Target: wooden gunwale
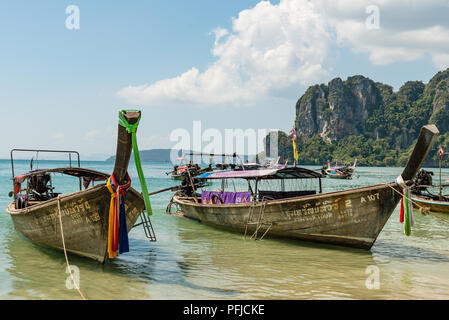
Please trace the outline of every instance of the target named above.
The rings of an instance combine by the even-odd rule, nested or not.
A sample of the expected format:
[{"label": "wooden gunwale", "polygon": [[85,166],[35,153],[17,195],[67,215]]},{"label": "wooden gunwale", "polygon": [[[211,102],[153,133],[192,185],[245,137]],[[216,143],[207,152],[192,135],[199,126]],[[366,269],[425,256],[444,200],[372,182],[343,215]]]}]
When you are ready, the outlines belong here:
[{"label": "wooden gunwale", "polygon": [[[225,205],[196,204],[188,197],[181,197],[175,193],[172,201],[180,206],[179,216],[192,219],[214,227],[240,233],[244,232],[249,214],[248,208],[252,206],[259,208],[264,205],[266,209],[264,219],[272,223],[272,227],[266,237],[275,238],[286,238],[323,243],[369,250],[372,246],[400,200],[399,193],[389,189],[395,189],[395,183],[389,183],[372,186],[332,192],[316,195],[306,196],[277,200],[269,200],[262,203],[233,204]],[[359,207],[354,203],[354,215],[358,217],[354,221],[351,215],[339,220],[342,211],[337,208],[332,210],[329,216],[324,219],[330,219],[329,224],[319,219],[327,213],[318,213],[317,224],[306,221],[290,218],[286,212],[299,209],[311,201],[314,203],[329,199],[334,202],[341,197],[343,201],[353,199],[358,196],[377,192],[382,194],[376,205],[378,211],[369,213],[363,207]],[[248,232],[254,232],[254,226],[248,226]],[[386,197],[387,193],[392,195]]]},{"label": "wooden gunwale", "polygon": [[425,197],[416,195],[412,195],[411,198],[414,203],[413,204],[414,207],[419,209],[420,207],[424,207],[429,209],[432,212],[445,213],[449,213],[449,203],[448,201],[444,201],[427,199]]},{"label": "wooden gunwale", "polygon": [[[58,198],[54,198],[25,208],[19,209],[15,209],[9,210],[9,204],[7,212],[12,215],[24,214],[51,206],[52,206],[58,202]],[[81,191],[77,191],[69,194],[64,195],[60,195],[59,198],[61,201],[66,200],[70,200],[80,198],[78,197],[89,195],[90,193],[94,193],[99,189],[103,188],[107,185],[103,183],[87,189]],[[131,186],[128,191],[133,193],[139,197],[143,199],[142,195],[137,191],[133,188]],[[14,205],[14,202],[10,203]]]},{"label": "wooden gunwale", "polygon": [[[314,199],[312,200],[326,198],[331,196],[340,195],[345,195],[352,194],[358,192],[373,191],[377,190],[392,187],[399,191],[399,187],[393,182],[391,183],[381,184],[365,187],[356,188],[339,191],[334,191],[326,193],[296,197],[286,199],[268,200],[265,202],[268,204],[282,204],[300,201]],[[200,207],[204,207],[217,208],[217,205],[213,204],[203,204],[199,203],[197,204],[193,202],[193,197],[181,197],[175,195],[176,199],[180,202],[182,202],[190,206]],[[251,202],[241,204],[220,204],[219,207],[221,208],[225,208],[242,207],[251,206]],[[256,202],[256,205],[263,205],[259,202]]]},{"label": "wooden gunwale", "polygon": [[[72,201],[92,199],[100,194],[110,194],[105,185],[103,184],[91,188],[62,196],[22,209],[15,209],[15,202],[9,204],[6,210],[12,217],[15,226],[27,239],[36,244],[48,248],[59,250],[63,250],[62,244],[59,237],[59,229],[55,226],[60,224],[57,219],[52,218],[50,223],[47,224],[55,227],[54,239],[45,238],[50,234],[43,235],[43,238],[37,237],[33,234],[22,229],[22,224],[28,222],[38,223],[37,217],[51,217],[57,209],[58,201],[63,205]],[[65,214],[63,219],[70,219],[64,223],[66,243],[70,238],[72,242],[68,244],[67,252],[81,256],[93,259],[101,263],[107,262],[107,235],[105,232],[105,224],[107,220],[108,211],[105,207],[109,204],[109,200],[105,199],[103,205],[106,210],[89,210],[83,211],[82,217],[92,216],[92,212],[96,212],[100,218],[101,217],[99,221],[84,223],[80,230],[78,227],[74,229],[74,227],[71,216],[80,212]],[[133,208],[137,208],[139,214],[129,211],[127,213],[128,232],[131,230],[143,207],[143,199],[141,194],[134,189],[130,188],[128,196],[133,197],[130,203]],[[79,233],[81,229],[87,230],[88,227],[92,232],[94,229],[97,237],[94,241],[89,233],[84,233],[81,237],[77,234],[78,241],[73,242],[73,234]],[[136,199],[142,206],[135,206]],[[94,250],[92,244],[96,244]],[[83,246],[83,241],[85,244],[85,249]]]}]

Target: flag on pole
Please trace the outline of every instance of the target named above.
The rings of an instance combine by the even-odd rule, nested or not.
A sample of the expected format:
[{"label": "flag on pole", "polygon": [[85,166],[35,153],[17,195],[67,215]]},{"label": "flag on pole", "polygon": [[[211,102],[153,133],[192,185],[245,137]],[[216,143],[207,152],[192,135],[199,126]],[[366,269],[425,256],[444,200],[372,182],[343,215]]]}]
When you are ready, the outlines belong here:
[{"label": "flag on pole", "polygon": [[292,138],[293,141],[296,141],[297,137],[296,136],[296,132],[294,128],[289,132],[289,137]]},{"label": "flag on pole", "polygon": [[297,138],[296,134],[296,130],[294,128],[289,132],[289,136],[292,140],[294,155],[294,157],[297,164],[299,156],[296,144],[296,142],[295,142]]},{"label": "flag on pole", "polygon": [[440,158],[441,160],[443,157],[444,151],[442,147],[440,146],[439,150]]}]

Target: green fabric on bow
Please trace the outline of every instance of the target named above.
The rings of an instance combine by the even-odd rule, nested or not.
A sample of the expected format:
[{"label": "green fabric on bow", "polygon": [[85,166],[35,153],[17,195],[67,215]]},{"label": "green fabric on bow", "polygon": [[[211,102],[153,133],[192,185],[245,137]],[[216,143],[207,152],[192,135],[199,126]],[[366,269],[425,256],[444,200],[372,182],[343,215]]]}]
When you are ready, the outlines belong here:
[{"label": "green fabric on bow", "polygon": [[413,210],[411,207],[410,198],[410,194],[409,189],[408,187],[405,191],[404,198],[404,224],[404,233],[406,236],[410,236],[411,234],[411,214],[412,214],[411,210]]},{"label": "green fabric on bow", "polygon": [[136,132],[138,126],[140,122],[141,117],[137,120],[135,124],[129,124],[126,119],[124,115],[125,112],[139,112],[141,115],[141,111],[137,110],[121,110],[119,113],[119,124],[125,128],[127,132],[132,134],[132,142],[134,158],[135,163],[142,190],[146,211],[148,215],[152,215],[152,210],[147,186],[143,172],[141,164],[140,155],[137,143]]}]

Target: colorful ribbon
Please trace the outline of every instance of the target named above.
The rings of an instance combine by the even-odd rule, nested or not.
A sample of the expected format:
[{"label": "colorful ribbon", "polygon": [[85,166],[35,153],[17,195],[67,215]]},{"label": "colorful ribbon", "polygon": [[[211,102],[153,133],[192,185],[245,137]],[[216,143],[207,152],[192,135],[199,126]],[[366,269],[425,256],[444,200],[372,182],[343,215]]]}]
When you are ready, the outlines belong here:
[{"label": "colorful ribbon", "polygon": [[413,207],[412,202],[410,197],[411,195],[410,188],[408,188],[401,175],[396,180],[396,184],[401,188],[402,194],[400,216],[400,221],[403,225],[404,229],[404,233],[407,237],[411,235],[411,227],[414,226],[413,211]]},{"label": "colorful ribbon", "polygon": [[[119,124],[125,128],[126,128],[127,132],[132,134],[132,140],[134,160],[142,190],[142,193],[144,200],[146,211],[148,215],[152,215],[152,210],[148,192],[147,184],[146,183],[141,164],[140,156],[138,147],[137,142],[136,131],[140,121],[140,116],[138,120],[135,124],[129,124],[126,119],[124,113],[128,111],[124,110],[119,112]],[[139,112],[141,111],[136,111]]]},{"label": "colorful ribbon", "polygon": [[117,250],[120,253],[129,252],[129,244],[126,220],[125,204],[127,192],[131,185],[131,180],[128,174],[127,175],[128,183],[123,186],[119,186],[113,174],[112,174],[107,183],[107,187],[111,194],[111,197],[109,213],[108,242],[108,252],[109,258],[113,259],[117,254]]},{"label": "colorful ribbon", "polygon": [[[129,243],[126,218],[125,205],[125,200],[127,192],[131,185],[131,179],[127,173],[128,183],[123,186],[119,186],[113,174],[112,174],[107,183],[107,187],[111,194],[109,214],[108,241],[108,252],[109,258],[113,259],[117,255],[117,251],[120,253],[129,252]],[[140,156],[137,144],[136,131],[140,121],[140,115],[135,124],[129,124],[125,116],[126,109],[119,112],[119,124],[125,128],[128,133],[131,133],[134,158],[136,167],[141,185],[146,210],[148,215],[152,215],[151,203],[149,199],[148,190],[142,168],[141,163]],[[136,112],[141,113],[137,109]]]},{"label": "colorful ribbon", "polygon": [[111,181],[111,177],[110,177],[107,182],[107,187],[111,194],[111,197],[109,213],[108,234],[108,252],[109,258],[113,259],[117,254],[113,249],[114,227],[115,218],[114,220],[115,208],[115,200],[117,196],[115,191],[112,186]]}]

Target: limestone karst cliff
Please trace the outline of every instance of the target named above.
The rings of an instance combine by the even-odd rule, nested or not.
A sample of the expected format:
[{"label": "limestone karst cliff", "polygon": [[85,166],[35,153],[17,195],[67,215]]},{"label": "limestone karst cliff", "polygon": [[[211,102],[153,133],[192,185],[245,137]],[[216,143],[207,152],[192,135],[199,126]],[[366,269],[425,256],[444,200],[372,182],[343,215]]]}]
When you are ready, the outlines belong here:
[{"label": "limestone karst cliff", "polygon": [[[360,75],[350,77],[344,81],[338,77],[325,84],[310,86],[297,102],[295,124],[298,138],[297,143],[300,153],[300,162],[304,164],[322,164],[328,159],[338,159],[348,162],[357,157],[362,165],[403,165],[408,157],[409,150],[413,145],[422,126],[429,123],[436,124],[441,133],[428,157],[426,165],[433,165],[437,160],[436,150],[439,144],[449,148],[449,69],[437,73],[426,85],[421,81],[407,81],[396,93],[390,85],[377,82]],[[279,138],[279,151],[282,158],[292,160],[291,142],[285,133],[280,133]]]}]

